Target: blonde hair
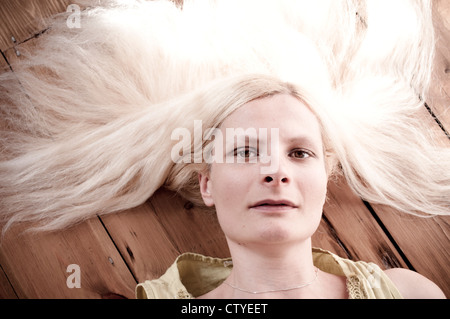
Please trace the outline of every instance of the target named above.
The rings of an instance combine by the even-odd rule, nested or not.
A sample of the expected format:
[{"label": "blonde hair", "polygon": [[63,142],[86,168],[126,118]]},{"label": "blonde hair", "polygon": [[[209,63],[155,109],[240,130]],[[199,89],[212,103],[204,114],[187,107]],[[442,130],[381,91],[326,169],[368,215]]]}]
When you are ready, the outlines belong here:
[{"label": "blonde hair", "polygon": [[[164,185],[183,194],[200,205],[196,174],[204,165],[173,163],[170,156],[174,142],[169,138],[176,127],[188,128],[192,132],[194,120],[201,119],[205,127],[217,127],[227,115],[250,100],[284,92],[299,97],[312,109],[322,125],[327,149],[333,150],[345,176],[354,191],[368,201],[390,205],[408,213],[448,214],[450,195],[450,148],[440,146],[420,120],[418,113],[426,97],[433,55],[433,34],[429,1],[401,1],[408,24],[405,28],[396,26],[394,16],[382,20],[380,6],[389,11],[390,3],[355,1],[329,1],[325,10],[314,10],[314,3],[290,1],[256,1],[261,11],[254,15],[254,3],[229,1],[185,1],[182,9],[166,1],[115,3],[82,11],[80,29],[69,29],[66,24],[67,14],[56,17],[48,31],[43,34],[33,55],[22,52],[27,60],[14,68],[15,74],[0,75],[1,103],[0,216],[7,221],[6,227],[18,221],[40,222],[40,230],[60,229],[99,214],[116,212],[142,204],[160,187]],[[305,6],[317,13],[315,21],[309,17]],[[387,42],[378,50],[373,50],[381,43],[380,36],[387,36]]]}]

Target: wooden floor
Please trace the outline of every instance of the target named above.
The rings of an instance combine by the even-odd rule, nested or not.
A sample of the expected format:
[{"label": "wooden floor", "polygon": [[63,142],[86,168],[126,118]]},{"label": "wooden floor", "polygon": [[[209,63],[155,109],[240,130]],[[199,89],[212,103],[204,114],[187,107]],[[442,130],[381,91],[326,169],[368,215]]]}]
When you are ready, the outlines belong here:
[{"label": "wooden floor", "polygon": [[[22,234],[23,226],[17,226],[3,238],[0,248],[0,298],[134,298],[134,289],[137,282],[160,276],[181,252],[191,251],[221,257],[228,256],[228,249],[215,217],[201,212],[190,203],[165,190],[161,189],[142,206],[110,216],[95,218],[63,232],[36,235]],[[450,296],[450,255],[449,250],[450,218],[420,218],[399,214],[390,208],[366,203],[350,192],[343,180],[329,186],[329,200],[324,208],[324,215],[319,229],[313,238],[314,245],[334,252],[343,257],[374,262],[383,268],[402,267],[413,269],[434,281]],[[8,72],[14,71],[14,66],[21,62],[20,51],[31,46],[35,36],[45,28],[44,18],[54,13],[66,10],[69,1],[54,0],[48,1],[0,0],[0,66],[9,66]],[[434,19],[437,36],[437,53],[430,100],[427,103],[443,127],[450,132],[450,3],[446,0],[434,0]],[[81,288],[69,288],[75,273],[68,266],[73,264],[79,265]],[[444,131],[424,108],[423,119],[435,127],[447,142]]]}]

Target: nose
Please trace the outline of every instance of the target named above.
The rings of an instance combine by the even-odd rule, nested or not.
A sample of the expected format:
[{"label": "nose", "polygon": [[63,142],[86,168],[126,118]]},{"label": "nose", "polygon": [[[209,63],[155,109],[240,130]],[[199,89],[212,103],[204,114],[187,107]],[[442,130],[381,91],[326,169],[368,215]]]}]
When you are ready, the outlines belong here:
[{"label": "nose", "polygon": [[282,184],[287,184],[289,183],[289,179],[286,177],[279,177],[274,174],[275,175],[269,175],[265,176],[264,181],[265,184],[275,185]]},{"label": "nose", "polygon": [[276,186],[287,185],[291,182],[290,163],[288,158],[281,151],[280,154],[277,154],[275,159],[273,156],[271,158],[272,162],[269,170],[266,170],[265,174],[263,173],[263,177],[262,181],[264,185],[269,186]]}]

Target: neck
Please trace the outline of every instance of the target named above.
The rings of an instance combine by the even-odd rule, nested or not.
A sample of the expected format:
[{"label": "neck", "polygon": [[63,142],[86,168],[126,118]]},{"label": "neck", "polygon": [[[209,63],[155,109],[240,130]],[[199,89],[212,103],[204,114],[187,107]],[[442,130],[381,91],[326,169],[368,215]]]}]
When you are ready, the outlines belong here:
[{"label": "neck", "polygon": [[265,293],[256,295],[230,287],[228,288],[228,292],[233,294],[229,298],[253,298],[258,297],[265,298],[296,298],[305,296],[305,293],[310,293],[314,283],[303,288],[295,289],[285,291],[289,288],[299,286],[314,280],[316,272],[312,259],[311,243],[309,239],[307,241],[299,243],[282,245],[246,245],[229,242],[230,251],[233,258],[233,269],[227,280],[228,283],[243,290],[263,292],[266,291],[279,290],[275,292]]}]

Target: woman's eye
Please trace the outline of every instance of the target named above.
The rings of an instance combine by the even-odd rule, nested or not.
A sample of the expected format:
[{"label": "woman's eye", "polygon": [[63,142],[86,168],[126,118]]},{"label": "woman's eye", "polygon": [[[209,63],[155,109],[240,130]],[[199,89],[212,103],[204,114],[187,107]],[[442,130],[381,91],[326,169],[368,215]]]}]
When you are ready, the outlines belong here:
[{"label": "woman's eye", "polygon": [[304,159],[312,156],[313,154],[309,151],[301,149],[296,149],[292,151],[291,151],[289,155],[294,158],[300,159]]},{"label": "woman's eye", "polygon": [[258,156],[258,152],[255,150],[250,148],[244,147],[246,148],[241,148],[235,149],[234,154],[235,156],[243,158],[250,158]]}]

